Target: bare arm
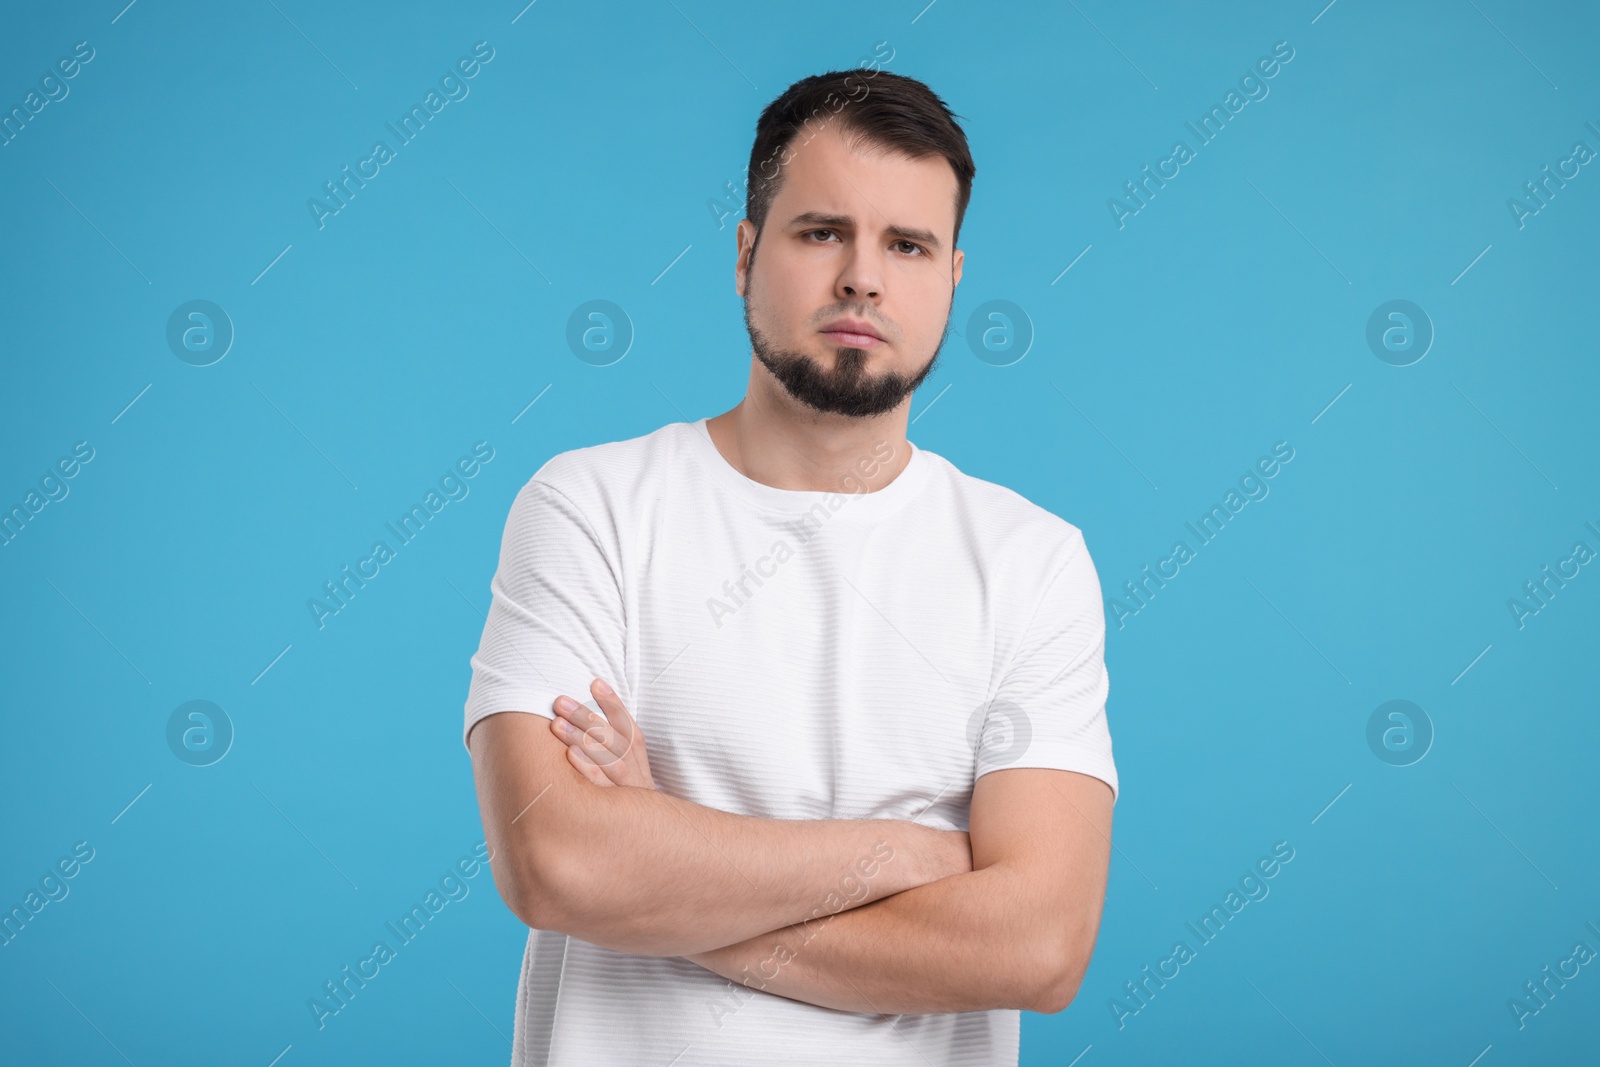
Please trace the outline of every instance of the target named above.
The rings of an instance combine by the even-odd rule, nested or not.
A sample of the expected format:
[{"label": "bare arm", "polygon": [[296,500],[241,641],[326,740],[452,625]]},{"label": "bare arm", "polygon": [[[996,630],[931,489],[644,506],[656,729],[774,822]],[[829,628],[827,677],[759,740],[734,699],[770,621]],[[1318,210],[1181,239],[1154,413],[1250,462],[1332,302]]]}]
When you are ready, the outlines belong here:
[{"label": "bare arm", "polygon": [[927,884],[829,918],[774,931],[725,948],[692,955],[688,958],[727,978],[781,996],[839,1010],[899,1014],[1014,1008],[1050,1013],[1063,1010],[1075,995],[1096,941],[1107,876],[1113,793],[1097,778],[1068,771],[1023,768],[994,771],[977,780],[971,806],[972,871]]},{"label": "bare arm", "polygon": [[[985,721],[969,815],[972,870],[920,885],[847,911],[828,906],[817,920],[767,932],[738,943],[686,955],[721,976],[781,996],[839,1010],[901,1014],[1014,1008],[1059,1012],[1075,997],[1097,938],[1109,862],[1114,775],[1104,717],[1103,621],[1098,581],[1082,543],[1049,583]],[[643,738],[624,710],[602,705],[609,721],[558,701],[553,733],[568,745],[572,766],[594,785],[651,787]],[[1104,778],[1050,767],[1068,756],[1099,768]],[[1005,766],[1021,757],[1014,745],[1018,735],[1037,766]],[[633,793],[638,789],[600,788],[600,793]]]},{"label": "bare arm", "polygon": [[[551,720],[530,712],[490,714],[474,726],[468,740],[485,833],[496,860],[492,868],[498,890],[509,907],[530,927],[557,930],[610,949],[645,955],[682,955],[730,945],[809,917],[822,901],[842,896],[854,906],[971,869],[966,835],[944,832],[903,820],[773,820],[725,813],[648,788],[594,788],[567,755],[567,745],[553,733]],[[865,877],[861,868],[875,859],[874,875]],[[866,890],[839,890],[860,883]],[[594,692],[603,708],[609,699]]]}]

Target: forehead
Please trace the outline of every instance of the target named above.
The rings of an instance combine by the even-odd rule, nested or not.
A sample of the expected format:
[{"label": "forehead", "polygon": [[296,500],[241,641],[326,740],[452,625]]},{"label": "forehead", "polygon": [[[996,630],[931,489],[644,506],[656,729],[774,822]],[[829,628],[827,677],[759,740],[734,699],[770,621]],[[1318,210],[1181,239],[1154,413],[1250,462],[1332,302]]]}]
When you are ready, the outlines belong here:
[{"label": "forehead", "polygon": [[794,217],[806,212],[848,216],[859,226],[870,231],[896,227],[932,230],[948,245],[955,223],[956,176],[948,161],[939,153],[916,160],[885,146],[865,142],[842,131],[836,121],[825,126],[807,125],[790,142],[791,159],[784,166],[784,180],[772,203],[770,220],[784,226]]}]

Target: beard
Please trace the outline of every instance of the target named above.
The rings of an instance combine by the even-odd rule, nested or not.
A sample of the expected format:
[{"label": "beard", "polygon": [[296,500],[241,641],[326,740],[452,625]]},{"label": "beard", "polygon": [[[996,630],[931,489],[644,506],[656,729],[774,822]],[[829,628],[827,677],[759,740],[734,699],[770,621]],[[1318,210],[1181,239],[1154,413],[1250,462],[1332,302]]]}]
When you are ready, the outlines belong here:
[{"label": "beard", "polygon": [[794,399],[818,412],[862,418],[880,415],[895,408],[916,390],[934,370],[948,332],[948,310],[945,330],[933,355],[921,371],[911,376],[892,371],[870,376],[865,369],[871,354],[862,348],[837,346],[832,370],[825,370],[818,361],[804,352],[775,346],[755,326],[750,313],[750,301],[745,297],[745,322],[755,356]]}]

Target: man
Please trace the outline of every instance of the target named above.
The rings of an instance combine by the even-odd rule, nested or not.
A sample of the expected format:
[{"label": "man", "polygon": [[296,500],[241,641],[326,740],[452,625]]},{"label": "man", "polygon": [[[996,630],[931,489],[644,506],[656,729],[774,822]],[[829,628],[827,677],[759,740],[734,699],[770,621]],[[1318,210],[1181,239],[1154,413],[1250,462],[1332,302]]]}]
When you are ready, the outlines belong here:
[{"label": "man", "polygon": [[517,999],[513,1064],[824,1064],[1016,1064],[1020,1009],[1056,1013],[1072,1000],[1094,946],[1104,893],[1116,779],[1105,715],[1104,627],[1098,578],[1078,529],[1005,488],[970,477],[905,438],[912,392],[930,373],[946,330],[964,255],[955,247],[974,169],[964,136],[946,106],[920,81],[857,71],[800,80],[763,111],[750,161],[748,217],[738,224],[736,277],[754,352],[744,401],[724,414],[554,456],[512,504],[466,707],[465,726],[498,891],[530,930]]}]

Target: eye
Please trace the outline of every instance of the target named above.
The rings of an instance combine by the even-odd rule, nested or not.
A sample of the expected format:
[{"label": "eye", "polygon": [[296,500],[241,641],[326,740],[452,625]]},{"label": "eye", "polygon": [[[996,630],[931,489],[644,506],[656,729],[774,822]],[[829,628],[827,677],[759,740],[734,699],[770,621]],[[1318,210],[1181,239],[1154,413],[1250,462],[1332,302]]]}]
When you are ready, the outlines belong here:
[{"label": "eye", "polygon": [[820,233],[831,234],[835,232],[829,229],[828,229],[816,229],[807,231],[802,235],[808,237]]},{"label": "eye", "polygon": [[898,241],[896,245],[908,246],[911,251],[907,254],[926,255],[926,250],[919,245],[909,240]]}]

